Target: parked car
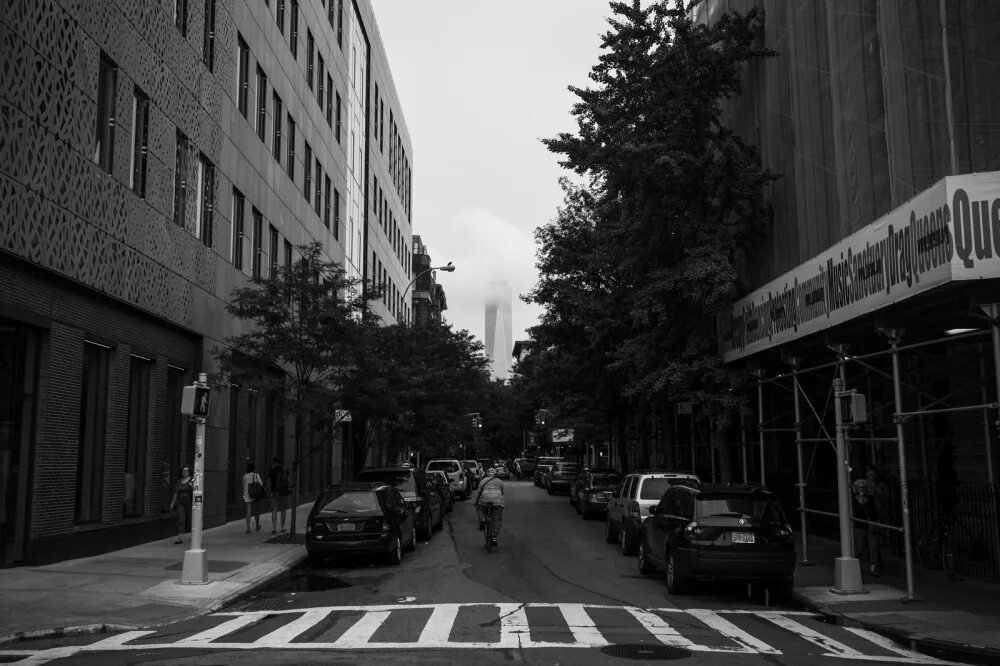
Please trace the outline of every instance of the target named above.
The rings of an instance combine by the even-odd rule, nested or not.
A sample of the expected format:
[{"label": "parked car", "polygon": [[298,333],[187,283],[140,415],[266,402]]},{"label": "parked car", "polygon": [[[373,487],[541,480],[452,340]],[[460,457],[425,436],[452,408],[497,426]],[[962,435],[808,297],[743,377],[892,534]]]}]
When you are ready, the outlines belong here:
[{"label": "parked car", "polygon": [[426,473],[429,485],[436,491],[441,499],[443,508],[445,513],[453,512],[454,498],[448,477],[445,472],[438,470],[433,470]]},{"label": "parked car", "polygon": [[641,525],[649,516],[649,509],[657,504],[672,484],[679,482],[701,482],[696,474],[679,472],[640,472],[627,475],[618,486],[608,504],[605,526],[605,538],[608,543],[620,542],[622,553],[626,555],[636,555]]},{"label": "parked car", "polygon": [[468,482],[469,494],[477,488],[479,483],[484,477],[484,471],[476,460],[463,460],[462,463],[465,469]]},{"label": "parked car", "polygon": [[377,483],[336,483],[319,493],[308,516],[305,529],[305,543],[310,564],[317,567],[325,557],[349,554],[384,554],[391,564],[401,563],[403,549],[412,550],[416,548],[417,538],[413,512],[409,509],[402,495],[392,485]]},{"label": "parked car", "polygon": [[557,492],[569,492],[569,488],[578,475],[580,470],[579,464],[573,462],[557,462],[551,468],[546,477],[546,489],[549,495],[553,495]]},{"label": "parked car", "polygon": [[571,495],[576,511],[586,520],[596,514],[606,514],[608,504],[614,492],[620,481],[617,471],[610,468],[596,468],[582,473],[576,480],[571,488]]},{"label": "parked car", "polygon": [[464,499],[469,497],[469,484],[466,477],[466,472],[464,466],[456,459],[432,459],[425,465],[425,471],[442,471],[447,477],[453,495],[459,496]]},{"label": "parked car", "polygon": [[577,496],[579,492],[584,486],[587,479],[587,475],[591,473],[606,474],[612,474],[616,479],[614,484],[616,488],[620,480],[620,475],[615,469],[608,467],[584,467],[570,486],[568,497],[569,503],[575,507],[577,504]]},{"label": "parked car", "polygon": [[538,463],[536,459],[526,458],[517,458],[514,462],[514,472],[519,481],[523,477],[532,478]]},{"label": "parked car", "polygon": [[560,461],[561,459],[557,457],[540,457],[536,465],[534,473],[534,484],[539,487],[545,487],[545,478],[554,463]]},{"label": "parked car", "polygon": [[497,477],[504,480],[510,480],[510,474],[509,470],[507,466],[502,464],[497,464],[495,467]]},{"label": "parked car", "polygon": [[664,570],[667,586],[671,594],[683,594],[693,580],[765,580],[772,583],[772,589],[780,600],[788,600],[792,591],[796,554],[791,528],[775,495],[757,484],[690,484],[670,487],[651,511],[651,517],[642,524],[638,548],[638,564],[642,574],[653,574],[658,568]]},{"label": "parked car", "polygon": [[443,509],[440,497],[428,484],[425,473],[418,469],[401,467],[368,468],[358,473],[357,481],[381,482],[389,484],[396,488],[403,497],[406,503],[413,511],[419,537],[427,540],[431,538],[433,530],[443,527]]}]

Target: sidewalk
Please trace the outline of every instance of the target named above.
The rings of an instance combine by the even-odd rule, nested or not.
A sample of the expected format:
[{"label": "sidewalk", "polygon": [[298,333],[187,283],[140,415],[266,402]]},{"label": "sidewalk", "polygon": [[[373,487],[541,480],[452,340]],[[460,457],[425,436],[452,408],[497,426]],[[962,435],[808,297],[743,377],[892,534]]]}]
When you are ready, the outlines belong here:
[{"label": "sidewalk", "polygon": [[[1000,663],[1000,584],[966,577],[959,572],[953,579],[947,578],[943,571],[928,569],[917,563],[913,565],[914,595],[923,599],[922,603],[901,603],[906,593],[905,567],[902,558],[891,557],[883,550],[886,568],[881,579],[863,574],[863,584],[868,594],[844,596],[830,592],[834,579],[834,559],[839,556],[839,542],[812,536],[808,541],[810,566],[798,566],[795,573],[795,596],[798,601],[838,624],[867,629],[907,644],[912,648],[936,656],[967,660],[977,663]],[[801,537],[797,535],[797,550],[802,558]]]},{"label": "sidewalk", "polygon": [[239,596],[268,583],[306,558],[301,536],[311,504],[303,504],[297,510],[298,544],[286,542],[267,543],[287,535],[271,535],[270,512],[262,514],[261,530],[245,534],[245,521],[241,519],[203,531],[203,546],[208,552],[209,583],[202,585],[180,584],[183,554],[190,545],[190,534],[185,535],[184,545],[173,544],[173,538],[163,539],[118,551],[44,566],[0,569],[0,596],[4,601],[0,613],[0,643],[26,638],[68,634],[154,627],[210,613]]}]

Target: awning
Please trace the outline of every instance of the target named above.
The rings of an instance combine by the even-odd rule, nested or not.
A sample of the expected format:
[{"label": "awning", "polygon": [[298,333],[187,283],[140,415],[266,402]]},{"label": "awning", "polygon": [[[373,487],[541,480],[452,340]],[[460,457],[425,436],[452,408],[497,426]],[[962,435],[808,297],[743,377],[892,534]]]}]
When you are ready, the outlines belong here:
[{"label": "awning", "polygon": [[1000,278],[1000,172],[986,172],[945,178],[903,205],[735,303],[731,311],[718,316],[720,351],[728,363],[853,320],[950,282]]}]

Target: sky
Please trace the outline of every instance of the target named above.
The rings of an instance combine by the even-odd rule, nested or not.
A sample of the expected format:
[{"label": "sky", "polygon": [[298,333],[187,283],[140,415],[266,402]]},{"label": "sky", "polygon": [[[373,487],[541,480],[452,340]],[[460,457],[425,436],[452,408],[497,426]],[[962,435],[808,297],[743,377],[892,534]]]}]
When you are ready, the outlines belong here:
[{"label": "sky", "polygon": [[596,64],[610,11],[606,0],[371,0],[413,147],[413,233],[421,236],[435,266],[455,262],[456,272],[436,275],[449,301],[444,317],[458,329],[466,329],[484,341],[485,303],[491,281],[505,280],[512,286],[513,339],[527,339],[526,329],[536,324],[541,308],[521,302],[518,296],[531,290],[537,280],[534,229],[554,219],[563,197],[558,178],[574,175],[558,165],[559,156],[549,152],[540,140],[577,127],[571,108],[577,99],[566,86],[588,87],[590,69]]}]

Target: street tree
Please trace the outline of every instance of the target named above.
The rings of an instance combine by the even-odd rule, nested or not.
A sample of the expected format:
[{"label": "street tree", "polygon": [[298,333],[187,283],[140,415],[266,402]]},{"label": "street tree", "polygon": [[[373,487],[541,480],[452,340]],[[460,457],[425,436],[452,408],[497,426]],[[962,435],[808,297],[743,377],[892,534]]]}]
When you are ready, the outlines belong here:
[{"label": "street tree", "polygon": [[[579,98],[572,110],[579,128],[543,142],[562,158],[562,164],[588,180],[579,190],[568,189],[567,204],[587,209],[586,224],[571,226],[563,216],[538,232],[541,280],[530,298],[547,309],[541,326],[551,332],[583,326],[581,352],[599,349],[608,388],[618,395],[611,404],[630,409],[663,401],[692,400],[715,426],[714,441],[719,446],[732,411],[739,406],[736,375],[725,368],[717,351],[715,316],[745,290],[736,267],[749,241],[764,228],[770,213],[761,193],[773,176],[761,167],[754,150],[722,122],[722,103],[739,92],[745,63],[772,53],[759,44],[761,16],[758,11],[722,13],[707,24],[694,21],[693,2],[663,0],[654,2],[612,3],[611,29],[602,37],[603,52],[590,74],[594,87],[569,89]],[[595,306],[608,308],[583,324],[577,310],[588,296],[597,296]],[[586,289],[575,289],[573,274],[590,278]],[[722,456],[723,477],[729,474],[727,456]],[[580,265],[571,271],[567,268],[575,255]]]},{"label": "street tree", "polygon": [[[368,298],[375,293],[365,289],[361,281],[348,275],[340,265],[326,259],[322,243],[315,242],[297,247],[300,258],[287,267],[280,267],[271,275],[234,290],[227,308],[229,313],[245,324],[245,332],[228,338],[214,351],[222,376],[234,384],[253,389],[277,401],[295,421],[295,445],[293,506],[297,506],[302,467],[306,453],[303,449],[304,428],[312,429],[319,420],[330,421],[330,411],[343,401],[344,387],[354,375],[355,369],[352,362],[364,340],[364,331],[374,320]],[[291,537],[296,533],[296,514],[293,509],[291,519]],[[320,441],[317,446],[330,446],[330,441]]]}]

